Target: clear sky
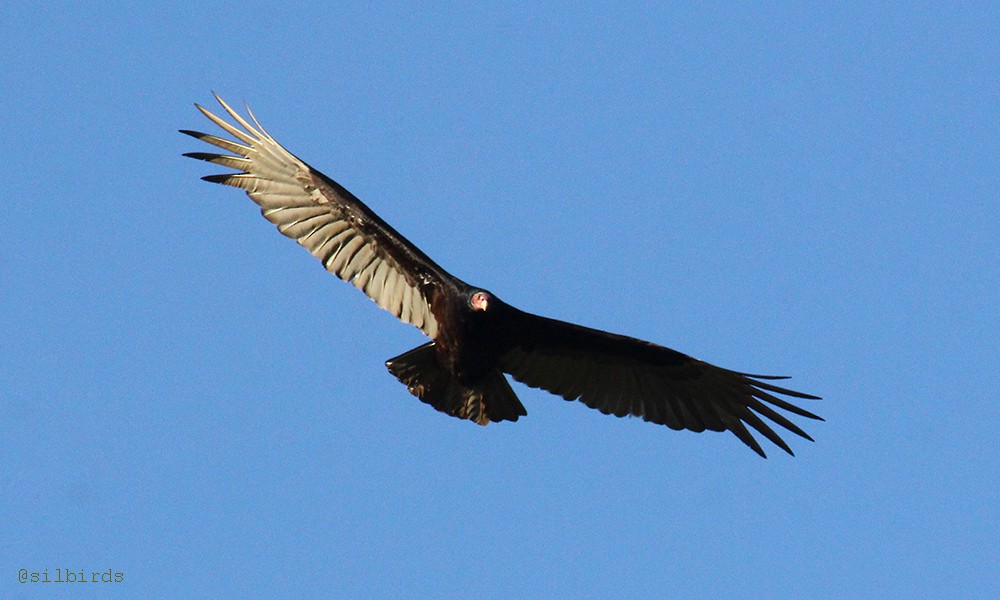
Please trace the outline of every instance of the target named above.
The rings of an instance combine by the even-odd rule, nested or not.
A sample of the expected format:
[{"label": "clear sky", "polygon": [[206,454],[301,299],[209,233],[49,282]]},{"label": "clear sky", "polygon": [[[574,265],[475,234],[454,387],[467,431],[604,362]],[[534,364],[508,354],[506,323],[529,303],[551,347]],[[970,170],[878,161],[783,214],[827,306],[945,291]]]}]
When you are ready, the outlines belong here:
[{"label": "clear sky", "polygon": [[[1000,506],[997,378],[1000,366],[1000,11],[995,3],[810,3],[706,4],[463,3],[461,8],[413,8],[410,3],[128,3],[105,5],[7,2],[0,11],[0,195],[0,597],[219,598],[997,598],[1000,594]],[[790,438],[794,459],[769,445],[763,461],[730,434],[677,432],[633,419],[616,419],[515,383],[529,414],[519,422],[482,427],[446,417],[411,397],[382,363],[425,340],[276,232],[243,193],[198,180],[221,169],[180,155],[210,149],[176,130],[212,128],[191,103],[212,104],[211,90],[253,111],[284,146],[343,184],[449,271],[528,311],[651,340],[736,370],[793,375],[792,387],[825,397],[809,406],[828,421],[800,422],[817,442]],[[122,583],[18,584],[19,568],[29,572],[122,573]]]}]

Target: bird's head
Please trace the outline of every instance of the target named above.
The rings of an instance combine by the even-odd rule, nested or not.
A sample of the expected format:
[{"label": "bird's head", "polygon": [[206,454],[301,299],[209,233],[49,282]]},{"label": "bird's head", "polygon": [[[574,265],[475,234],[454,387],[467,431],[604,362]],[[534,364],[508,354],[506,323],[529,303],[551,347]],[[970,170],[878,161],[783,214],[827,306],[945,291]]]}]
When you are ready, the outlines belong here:
[{"label": "bird's head", "polygon": [[491,308],[494,299],[490,293],[482,290],[475,290],[469,297],[469,305],[473,311],[486,313]]}]

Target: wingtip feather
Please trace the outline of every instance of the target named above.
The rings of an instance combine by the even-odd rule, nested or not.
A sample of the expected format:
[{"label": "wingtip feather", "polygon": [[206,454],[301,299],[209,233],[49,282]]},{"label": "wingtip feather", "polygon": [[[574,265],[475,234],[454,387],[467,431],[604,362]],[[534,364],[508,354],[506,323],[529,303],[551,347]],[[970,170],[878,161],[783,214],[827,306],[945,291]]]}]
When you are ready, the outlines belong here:
[{"label": "wingtip feather", "polygon": [[228,184],[228,181],[233,175],[217,174],[215,175],[210,175],[202,176],[201,179],[208,182],[222,184]]}]

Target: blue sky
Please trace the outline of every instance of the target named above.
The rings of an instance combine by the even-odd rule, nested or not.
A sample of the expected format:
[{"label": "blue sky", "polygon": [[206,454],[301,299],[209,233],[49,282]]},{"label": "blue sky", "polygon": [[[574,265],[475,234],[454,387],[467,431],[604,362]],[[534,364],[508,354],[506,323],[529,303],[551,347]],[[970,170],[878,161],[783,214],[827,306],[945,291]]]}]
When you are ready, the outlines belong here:
[{"label": "blue sky", "polygon": [[[868,3],[668,6],[511,3],[414,9],[409,3],[178,3],[150,5],[13,4],[0,9],[0,132],[4,214],[0,233],[0,597],[876,598],[996,598],[1000,592],[998,394],[1000,308],[1000,12],[993,3],[875,5]],[[515,384],[529,415],[518,423],[481,427],[440,415],[415,399],[387,372],[382,362],[424,341],[273,229],[242,193],[199,181],[217,168],[179,156],[205,147],[176,129],[212,129],[191,103],[211,104],[211,89],[237,105],[247,100],[266,127],[289,149],[346,186],[447,269],[526,310],[654,341],[736,370],[793,375],[793,387],[825,397],[811,406],[828,421],[804,424],[817,442],[793,439],[794,459],[771,447],[765,462],[728,434],[675,432],[635,420],[619,420]],[[17,572],[58,569],[123,573],[120,584],[17,584]]]}]

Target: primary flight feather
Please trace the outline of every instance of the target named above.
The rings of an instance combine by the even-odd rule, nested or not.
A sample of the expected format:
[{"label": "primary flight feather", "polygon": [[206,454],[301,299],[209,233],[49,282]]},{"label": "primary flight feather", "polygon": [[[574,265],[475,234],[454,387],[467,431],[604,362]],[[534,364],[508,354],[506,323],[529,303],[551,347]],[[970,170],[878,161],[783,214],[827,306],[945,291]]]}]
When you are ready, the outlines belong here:
[{"label": "primary flight feather", "polygon": [[813,439],[775,408],[809,419],[823,419],[779,396],[813,400],[819,398],[769,383],[782,377],[754,375],[724,369],[662,346],[632,338],[529,314],[505,303],[491,293],[450,275],[343,187],[286,150],[259,123],[250,111],[246,120],[216,95],[216,99],[237,125],[232,124],[196,104],[197,109],[234,139],[227,139],[195,131],[181,130],[230,154],[196,152],[184,155],[232,168],[236,173],[205,176],[205,180],[243,189],[279,231],[308,250],[334,275],[353,284],[378,304],[434,340],[387,361],[388,370],[420,400],[449,415],[483,424],[516,419],[527,413],[503,375],[615,416],[631,415],[678,430],[731,432],[761,456],[767,456],[747,426],[790,454],[792,450],[764,419],[804,438]]}]

